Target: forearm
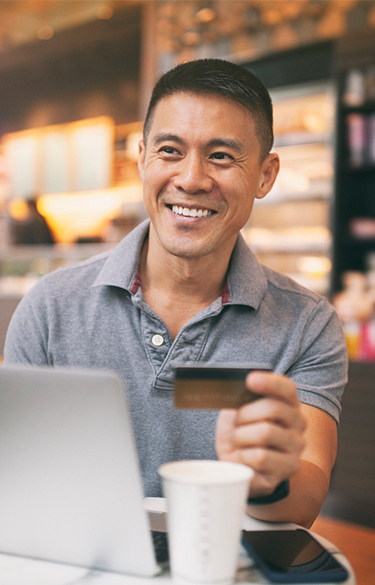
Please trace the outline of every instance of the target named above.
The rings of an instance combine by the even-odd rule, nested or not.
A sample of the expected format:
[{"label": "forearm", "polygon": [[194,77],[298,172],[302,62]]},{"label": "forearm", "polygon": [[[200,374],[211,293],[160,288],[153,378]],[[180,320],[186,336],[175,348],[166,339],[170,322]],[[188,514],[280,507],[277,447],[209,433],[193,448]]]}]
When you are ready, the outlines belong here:
[{"label": "forearm", "polygon": [[275,522],[292,522],[308,528],[311,526],[319,512],[328,492],[329,486],[329,479],[316,464],[301,459],[299,471],[290,479],[290,492],[288,496],[282,500],[273,504],[253,506],[248,506],[247,510],[248,514],[255,518],[266,521]]}]

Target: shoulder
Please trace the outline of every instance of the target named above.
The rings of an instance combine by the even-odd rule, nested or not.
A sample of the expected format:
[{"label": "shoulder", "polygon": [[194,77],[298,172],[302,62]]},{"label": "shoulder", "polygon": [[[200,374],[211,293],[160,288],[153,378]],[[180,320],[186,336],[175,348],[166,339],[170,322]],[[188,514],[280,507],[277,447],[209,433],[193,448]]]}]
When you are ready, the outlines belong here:
[{"label": "shoulder", "polygon": [[41,282],[43,285],[51,289],[62,286],[67,287],[80,285],[85,288],[92,285],[98,275],[102,269],[109,256],[112,251],[107,251],[100,254],[96,255],[78,263],[59,268],[49,273],[42,277]]},{"label": "shoulder", "polygon": [[89,303],[103,291],[114,287],[128,290],[130,285],[134,280],[138,265],[140,252],[149,223],[145,221],[138,226],[112,249],[108,250],[76,264],[60,268],[45,275],[39,281],[23,298],[20,304],[21,306],[58,306],[71,310],[73,305],[82,307],[82,303]]},{"label": "shoulder", "polygon": [[300,330],[300,335],[307,339],[318,337],[324,331],[329,332],[337,338],[343,338],[342,325],[335,309],[327,298],[301,285],[288,276],[275,272],[267,267],[261,266],[267,281],[267,290],[261,304],[262,314],[278,326],[282,325],[291,328]]},{"label": "shoulder", "polygon": [[237,241],[231,261],[228,277],[228,284],[231,295],[232,304],[239,304],[248,305],[261,312],[268,309],[272,313],[276,306],[279,314],[281,310],[288,311],[288,306],[291,311],[296,310],[305,311],[309,307],[313,310],[316,306],[321,305],[329,308],[329,304],[325,298],[313,291],[304,287],[291,278],[260,263],[254,253],[241,236]]},{"label": "shoulder", "polygon": [[77,295],[81,292],[87,291],[92,285],[103,267],[110,252],[105,252],[73,265],[59,268],[43,276],[26,295],[23,300],[34,302],[43,297],[50,301],[57,298],[70,298],[72,301],[72,295]]},{"label": "shoulder", "polygon": [[276,298],[280,301],[284,301],[288,304],[293,304],[296,308],[302,306],[310,306],[312,309],[318,306],[323,307],[330,311],[334,312],[334,308],[325,297],[312,290],[305,287],[286,275],[275,271],[261,264],[261,267],[268,284],[268,291],[271,296]]}]

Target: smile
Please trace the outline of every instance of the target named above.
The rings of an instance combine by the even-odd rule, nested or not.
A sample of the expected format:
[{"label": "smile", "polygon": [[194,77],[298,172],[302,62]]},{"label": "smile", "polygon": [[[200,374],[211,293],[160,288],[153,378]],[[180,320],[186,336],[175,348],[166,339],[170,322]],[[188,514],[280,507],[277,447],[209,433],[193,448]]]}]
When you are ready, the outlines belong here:
[{"label": "smile", "polygon": [[181,215],[188,217],[205,217],[212,214],[211,210],[205,209],[201,209],[182,207],[174,205],[169,208],[173,211],[174,214]]}]

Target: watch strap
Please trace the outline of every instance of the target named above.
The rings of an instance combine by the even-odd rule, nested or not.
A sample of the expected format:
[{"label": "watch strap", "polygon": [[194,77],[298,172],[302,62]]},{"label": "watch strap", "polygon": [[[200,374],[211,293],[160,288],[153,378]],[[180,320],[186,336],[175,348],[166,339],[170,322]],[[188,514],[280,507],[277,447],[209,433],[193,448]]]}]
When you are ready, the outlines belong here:
[{"label": "watch strap", "polygon": [[273,493],[266,496],[262,496],[253,498],[249,497],[247,501],[247,505],[265,505],[269,504],[274,503],[283,499],[289,494],[289,480],[285,480],[279,484]]}]

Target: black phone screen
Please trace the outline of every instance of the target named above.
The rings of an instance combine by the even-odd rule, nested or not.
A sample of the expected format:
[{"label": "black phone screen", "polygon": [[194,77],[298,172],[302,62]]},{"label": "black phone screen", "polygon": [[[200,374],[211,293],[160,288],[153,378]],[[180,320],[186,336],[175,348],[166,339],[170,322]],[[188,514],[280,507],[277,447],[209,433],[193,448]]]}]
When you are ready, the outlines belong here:
[{"label": "black phone screen", "polygon": [[258,565],[267,575],[270,579],[276,582],[320,582],[343,581],[348,578],[348,572],[310,533],[302,529],[294,530],[244,531],[242,541],[244,546]]}]

